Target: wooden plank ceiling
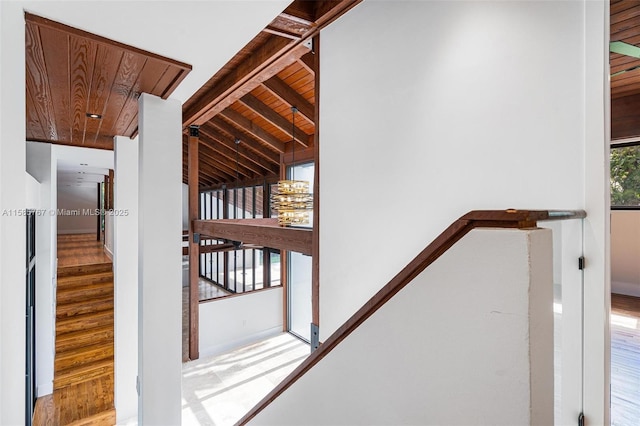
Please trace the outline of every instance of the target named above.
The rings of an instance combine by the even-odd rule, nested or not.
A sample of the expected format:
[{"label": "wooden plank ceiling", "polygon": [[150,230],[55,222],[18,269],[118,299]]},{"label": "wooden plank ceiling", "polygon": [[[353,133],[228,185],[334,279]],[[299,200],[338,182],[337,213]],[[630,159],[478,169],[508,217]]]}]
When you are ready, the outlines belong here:
[{"label": "wooden plank ceiling", "polygon": [[[137,99],[142,91],[167,99],[192,68],[186,64],[123,44],[25,12],[26,30],[26,140],[113,150],[113,139],[114,135],[136,136],[138,124],[138,111]],[[99,117],[91,118],[96,113]]]},{"label": "wooden plank ceiling", "polygon": [[[611,136],[612,140],[631,138],[640,136],[640,58],[633,57],[611,52],[610,57],[611,91]],[[636,46],[640,46],[640,0],[610,0],[610,42],[621,41]]]},{"label": "wooden plank ceiling", "polygon": [[[274,181],[279,177],[282,154],[292,150],[292,140],[295,136],[296,150],[312,150],[316,131],[315,82],[316,61],[311,40],[324,27],[356,5],[361,0],[313,1],[295,0],[236,55],[183,105],[183,182],[187,182],[187,134],[189,125],[198,125],[200,129],[199,160],[199,185],[201,189],[216,188],[226,185],[257,183],[264,181]],[[293,125],[292,106],[298,109]]]},{"label": "wooden plank ceiling", "polygon": [[[610,5],[610,41],[621,41],[636,46],[640,46],[640,1],[634,0],[611,0]],[[633,57],[611,52],[610,57],[611,85],[611,95],[612,99],[638,94],[640,93],[640,58]]]}]

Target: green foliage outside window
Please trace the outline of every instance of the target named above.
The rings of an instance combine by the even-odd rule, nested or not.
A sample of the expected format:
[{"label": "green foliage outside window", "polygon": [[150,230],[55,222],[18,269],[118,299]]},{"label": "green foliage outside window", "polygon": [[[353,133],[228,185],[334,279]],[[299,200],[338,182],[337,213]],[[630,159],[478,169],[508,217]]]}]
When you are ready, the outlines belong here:
[{"label": "green foliage outside window", "polygon": [[611,169],[611,206],[637,207],[640,208],[640,145],[636,146],[622,147],[611,149],[611,159],[610,163]]}]

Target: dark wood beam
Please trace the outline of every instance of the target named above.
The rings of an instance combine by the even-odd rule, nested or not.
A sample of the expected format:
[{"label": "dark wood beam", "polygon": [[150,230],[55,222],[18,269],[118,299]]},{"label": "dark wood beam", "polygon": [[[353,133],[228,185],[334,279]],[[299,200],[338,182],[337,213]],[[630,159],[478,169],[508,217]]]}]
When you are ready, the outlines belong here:
[{"label": "dark wood beam", "polygon": [[183,114],[183,127],[193,123],[202,124],[232,104],[245,94],[250,92],[263,81],[273,76],[294,62],[308,50],[304,45],[297,41],[280,37],[274,35],[254,52],[251,56],[228,74],[196,103]]},{"label": "dark wood beam", "polygon": [[[201,189],[201,191],[211,191],[223,189],[225,188],[230,189],[244,187],[258,186],[266,183],[267,185],[274,184],[279,180],[279,176],[274,174],[263,176],[257,178],[239,181],[238,183],[234,182],[225,183],[221,183],[207,187]],[[268,197],[264,197],[267,203],[269,201]]]},{"label": "dark wood beam", "polygon": [[199,358],[199,258],[199,244],[196,240],[195,236],[194,223],[199,217],[199,134],[197,126],[191,126],[189,130],[188,149],[188,160],[189,164],[188,173],[189,197],[188,195],[189,223],[189,359],[194,360]]},{"label": "dark wood beam", "polygon": [[313,230],[304,228],[280,227],[276,218],[266,218],[264,219],[237,219],[215,220],[196,220],[194,227],[199,234],[214,238],[235,241],[267,247],[298,252],[311,255]]},{"label": "dark wood beam", "polygon": [[272,93],[283,101],[291,106],[296,106],[301,115],[305,118],[313,125],[315,122],[315,107],[301,95],[289,86],[282,80],[279,77],[275,76],[264,82],[263,85]]},{"label": "dark wood beam", "polygon": [[[237,133],[241,130],[252,136],[251,140],[255,141],[254,137],[279,153],[283,153],[285,150],[284,143],[255,123],[236,111],[230,108],[221,112],[219,115],[228,121],[223,120],[218,117],[214,117],[210,122],[212,124],[226,132],[242,139],[240,135],[245,136],[245,133]],[[262,150],[263,148],[260,142],[256,141],[251,148]],[[271,155],[269,158],[273,158]]]},{"label": "dark wood beam", "polygon": [[309,73],[314,74],[315,74],[316,70],[315,65],[314,53],[315,52],[311,51],[301,57],[298,61]]},{"label": "dark wood beam", "polygon": [[[213,155],[222,156],[232,161],[236,161],[236,152],[205,133],[201,127],[201,139],[200,137],[201,148],[208,151]],[[240,156],[238,152],[237,159],[239,166],[251,171],[253,174],[260,175],[264,174],[264,170],[253,163]]]},{"label": "dark wood beam", "polygon": [[236,164],[235,157],[235,152],[230,158],[221,154],[216,150],[214,150],[207,142],[211,140],[207,138],[201,132],[200,139],[201,156],[205,158],[210,165],[223,169],[235,179],[243,179],[253,177],[256,173],[240,164],[241,163]]},{"label": "dark wood beam", "polygon": [[[314,122],[317,123],[314,135],[314,161],[313,210],[313,227],[314,231],[312,241],[312,282],[311,291],[312,313],[312,322],[319,330],[320,322],[320,244],[319,240],[320,226],[320,185],[321,183],[319,154],[320,152],[320,136],[319,127],[320,116],[319,112],[320,98],[320,87],[321,81],[319,72],[314,74],[315,84],[315,94]],[[315,69],[319,69],[320,59],[320,33],[314,37],[314,47],[316,52],[314,56],[315,64]],[[312,337],[312,344],[319,342],[319,336]],[[312,347],[313,352],[318,347]]]},{"label": "dark wood beam", "polygon": [[[232,173],[226,173],[216,166],[217,163],[212,165],[208,161],[210,156],[206,155],[200,155],[199,172],[202,177],[203,174],[215,179],[219,182],[226,182],[230,181],[235,180],[235,171]],[[188,171],[188,160],[184,158],[183,163],[183,169]]]},{"label": "dark wood beam", "polygon": [[273,35],[259,47],[245,60],[224,76],[213,88],[198,99],[190,108],[183,112],[183,127],[193,124],[203,124],[210,119],[234,103],[243,96],[257,87],[260,83],[269,79],[296,61],[309,51],[304,41],[320,32],[322,28],[326,26],[360,2],[362,0],[327,0],[310,2],[301,0],[295,0],[284,12],[300,20],[305,20],[312,23],[306,32],[300,34],[299,40],[294,40],[284,37]]},{"label": "dark wood beam", "polygon": [[[272,173],[279,173],[279,167],[271,162],[263,158],[260,151],[256,156],[256,152],[244,147],[249,144],[241,138],[241,142],[238,147],[238,152],[241,158],[253,163],[265,171],[259,174]],[[225,146],[229,149],[233,150],[235,145],[234,141],[226,137],[210,125],[206,124],[201,127],[201,134],[205,135],[215,141]]]},{"label": "dark wood beam", "polygon": [[292,127],[292,123],[287,119],[282,116],[251,94],[247,94],[238,101],[243,104],[265,119],[290,137],[294,139],[305,147],[309,146],[309,136],[298,127],[296,125],[294,130]]}]

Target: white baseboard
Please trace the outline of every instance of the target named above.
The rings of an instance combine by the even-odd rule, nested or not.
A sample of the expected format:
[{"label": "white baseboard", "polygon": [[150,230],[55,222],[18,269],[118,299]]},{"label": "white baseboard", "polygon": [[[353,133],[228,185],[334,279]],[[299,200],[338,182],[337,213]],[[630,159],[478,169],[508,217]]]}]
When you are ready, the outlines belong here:
[{"label": "white baseboard", "polygon": [[113,254],[111,250],[105,244],[104,246],[104,250],[108,257],[113,261]]},{"label": "white baseboard", "polygon": [[48,382],[50,383],[41,384],[37,384],[36,387],[36,396],[39,397],[45,396],[53,393],[53,382]]},{"label": "white baseboard", "polygon": [[613,293],[631,296],[640,297],[640,283],[628,283],[624,282],[612,281],[611,284],[611,292]]},{"label": "white baseboard", "polygon": [[276,336],[282,333],[282,325],[281,325],[255,333],[236,340],[227,342],[217,345],[206,347],[200,347],[200,358],[212,356],[220,354],[234,350],[244,346],[259,342],[268,338]]}]

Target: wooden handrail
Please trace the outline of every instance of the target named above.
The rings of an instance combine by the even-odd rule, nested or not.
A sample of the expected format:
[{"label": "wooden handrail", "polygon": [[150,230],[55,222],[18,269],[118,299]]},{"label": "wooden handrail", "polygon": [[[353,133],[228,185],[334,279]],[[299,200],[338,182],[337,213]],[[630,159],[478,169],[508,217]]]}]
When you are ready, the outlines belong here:
[{"label": "wooden handrail", "polygon": [[339,328],[290,374],[242,418],[238,421],[237,425],[245,425],[336,347],[341,342],[377,311],[382,306],[465,235],[473,229],[478,228],[516,228],[523,229],[536,227],[538,221],[582,218],[586,217],[586,213],[582,211],[565,211],[558,215],[555,211],[523,210],[510,209],[501,211],[472,211],[464,215],[452,224],[443,232],[389,282],[381,289]]}]

